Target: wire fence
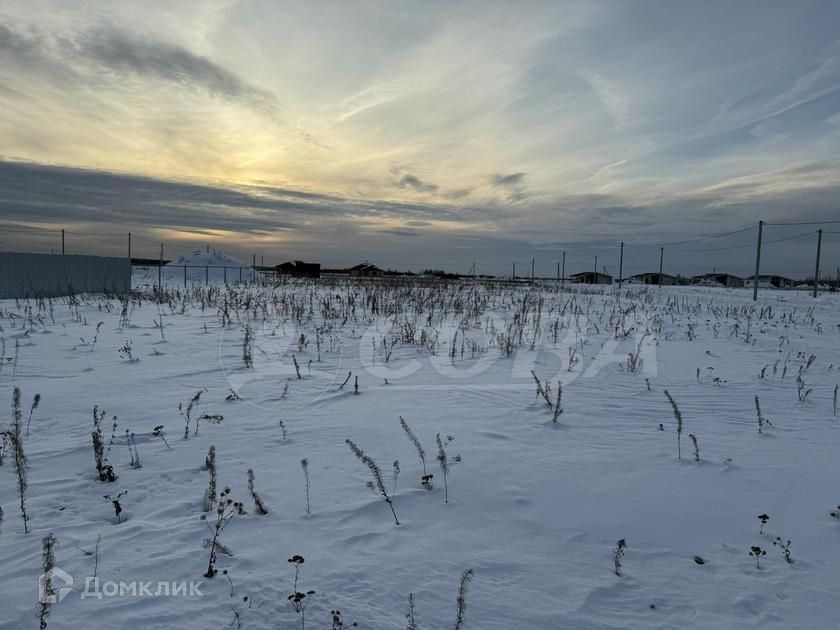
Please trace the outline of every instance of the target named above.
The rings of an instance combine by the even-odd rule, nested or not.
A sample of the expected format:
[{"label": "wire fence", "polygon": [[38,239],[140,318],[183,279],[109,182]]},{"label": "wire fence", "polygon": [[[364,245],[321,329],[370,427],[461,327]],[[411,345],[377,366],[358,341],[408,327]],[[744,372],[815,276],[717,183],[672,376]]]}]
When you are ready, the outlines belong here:
[{"label": "wire fence", "polygon": [[164,265],[132,264],[132,275],[135,286],[157,287],[182,285],[186,288],[190,286],[216,284],[221,283],[227,285],[264,285],[274,283],[281,276],[277,270],[241,266],[219,265],[193,265],[185,264],[181,265],[169,263]]}]

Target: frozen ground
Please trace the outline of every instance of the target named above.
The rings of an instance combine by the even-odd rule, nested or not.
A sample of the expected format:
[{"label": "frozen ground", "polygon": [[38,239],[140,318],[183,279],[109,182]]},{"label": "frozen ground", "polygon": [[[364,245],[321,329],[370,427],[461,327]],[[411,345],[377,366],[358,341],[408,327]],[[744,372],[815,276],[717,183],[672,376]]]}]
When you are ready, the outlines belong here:
[{"label": "frozen ground", "polygon": [[[28,535],[21,519],[12,457],[0,467],[0,628],[36,628],[42,538],[52,531],[59,542],[55,564],[73,578],[72,590],[50,608],[49,628],[300,628],[302,622],[287,600],[293,586],[292,554],[303,555],[299,590],[309,591],[306,627],[331,628],[330,609],[366,629],[406,628],[407,594],[414,593],[418,629],[455,628],[459,580],[465,569],[475,570],[466,597],[465,629],[749,628],[822,629],[840,626],[840,521],[829,514],[840,502],[836,471],[840,419],[834,415],[833,391],[840,380],[840,313],[838,296],[762,291],[756,306],[744,290],[672,288],[593,289],[343,280],[284,284],[275,288],[174,288],[160,305],[147,293],[126,303],[89,295],[76,304],[0,301],[5,352],[0,379],[0,397],[10,406],[14,385],[22,390],[24,423],[36,392],[43,396],[23,442],[28,462]],[[219,555],[217,576],[206,580],[208,528],[200,517],[208,477],[204,456],[215,445],[219,489],[227,485],[249,513],[232,519],[220,538],[233,555]],[[101,584],[200,581],[201,596],[82,596],[95,565]],[[119,419],[110,459],[118,478],[113,484],[98,480],[91,443],[94,404],[107,412],[102,428],[108,441],[113,414]],[[386,503],[365,487],[370,475],[344,442],[350,438],[378,462],[390,492],[394,459],[401,465],[393,503],[401,524],[397,526]],[[223,414],[219,423],[204,421],[186,438],[178,406],[203,390],[192,416]],[[435,490],[421,488],[422,464],[398,422],[402,415],[424,445]],[[555,391],[563,380],[562,413],[557,417],[537,395],[531,369]],[[449,446],[448,505],[436,456],[435,434],[454,436]],[[663,390],[669,389],[683,416],[682,459],[677,458],[676,420]],[[246,485],[249,467],[269,514],[258,515]],[[628,542],[620,578],[614,572],[612,550],[621,537]],[[124,430],[134,433],[142,468],[131,468]],[[308,458],[311,481],[311,514],[307,514],[301,458]],[[244,327],[253,332],[253,367],[243,365]],[[104,496],[123,492],[120,524]],[[759,435],[754,396],[772,425]],[[791,564],[772,543],[777,536],[790,541]],[[628,353],[640,350],[641,371],[628,370]],[[757,569],[749,548],[756,545],[766,551]],[[689,433],[697,436],[701,461],[695,463]],[[161,424],[170,448],[152,432]],[[796,378],[801,369],[804,386],[800,402]],[[757,515],[770,515],[762,535]],[[570,369],[570,347],[580,360]]]}]

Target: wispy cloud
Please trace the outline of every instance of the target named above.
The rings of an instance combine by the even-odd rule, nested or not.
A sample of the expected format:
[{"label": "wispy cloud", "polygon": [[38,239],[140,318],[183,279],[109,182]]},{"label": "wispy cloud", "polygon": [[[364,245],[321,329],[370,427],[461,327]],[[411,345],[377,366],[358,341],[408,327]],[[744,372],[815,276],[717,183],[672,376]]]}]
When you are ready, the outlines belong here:
[{"label": "wispy cloud", "polygon": [[150,36],[139,35],[111,26],[78,32],[71,37],[47,35],[34,26],[24,31],[0,24],[0,54],[5,54],[10,62],[31,70],[46,66],[94,84],[110,81],[118,84],[130,77],[167,83],[183,89],[201,91],[213,96],[247,105],[267,114],[276,115],[281,109],[279,99],[269,91],[252,85],[208,58],[191,52],[182,46]]},{"label": "wispy cloud", "polygon": [[379,85],[367,88],[356,94],[343,100],[339,106],[341,112],[337,118],[339,122],[344,122],[350,118],[367,111],[390,102],[400,97],[404,90],[397,85],[385,85]]},{"label": "wispy cloud", "polygon": [[242,102],[264,111],[273,113],[279,110],[279,102],[275,95],[249,84],[236,75],[206,57],[195,54],[178,45],[148,37],[142,37],[111,28],[101,28],[79,36],[77,44],[80,54],[104,70],[119,74],[130,74],[168,82],[189,89],[203,90],[215,96]]},{"label": "wispy cloud", "polygon": [[604,109],[608,112],[616,127],[620,129],[626,127],[630,121],[630,106],[629,99],[616,81],[609,79],[599,72],[582,70],[579,75],[588,83]]},{"label": "wispy cloud", "polygon": [[418,191],[419,192],[435,192],[439,189],[437,185],[422,180],[418,177],[411,174],[405,174],[398,180],[397,185],[400,188],[410,188]]},{"label": "wispy cloud", "polygon": [[517,173],[503,174],[498,174],[491,176],[490,181],[495,186],[510,187],[520,185],[523,181],[526,175],[524,172],[515,172]]},{"label": "wispy cloud", "polygon": [[0,165],[0,212],[16,221],[112,223],[117,231],[127,221],[211,235],[218,229],[245,240],[275,238],[311,243],[332,252],[394,241],[391,258],[408,257],[410,247],[511,257],[559,233],[572,242],[679,240],[680,232],[703,233],[712,219],[721,231],[786,213],[812,217],[832,216],[840,138],[840,6],[830,0],[775,4],[772,11],[755,9],[750,3],[586,2],[534,2],[527,10],[503,0],[445,2],[433,12],[418,4],[338,4],[326,12],[309,1],[50,3],[48,12],[31,0],[6,0],[0,13],[0,148],[10,161]]}]

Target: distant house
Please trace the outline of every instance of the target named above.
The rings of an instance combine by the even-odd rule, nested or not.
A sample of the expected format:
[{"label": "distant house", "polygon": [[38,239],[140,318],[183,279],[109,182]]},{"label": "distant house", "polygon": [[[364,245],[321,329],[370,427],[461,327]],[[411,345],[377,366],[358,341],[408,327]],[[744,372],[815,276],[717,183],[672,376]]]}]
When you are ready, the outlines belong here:
[{"label": "distant house", "polygon": [[[660,285],[660,274],[657,272],[650,272],[648,273],[642,273],[631,276],[630,280],[640,284],[655,285]],[[676,278],[669,274],[661,273],[661,285],[672,285],[676,284]]]},{"label": "distant house", "polygon": [[695,284],[710,286],[720,286],[737,288],[744,287],[744,279],[727,273],[711,273],[709,274],[703,274],[692,277],[692,283]]},{"label": "distant house", "polygon": [[613,280],[612,276],[604,273],[590,271],[586,272],[582,272],[570,275],[570,278],[573,283],[594,284],[612,284]]},{"label": "distant house", "polygon": [[283,275],[288,275],[296,277],[319,278],[321,266],[319,263],[308,263],[298,260],[285,262],[275,267],[278,274]]},{"label": "distant house", "polygon": [[[758,275],[758,284],[759,288],[776,288],[785,289],[794,287],[794,283],[793,279],[777,275]],[[744,279],[744,286],[751,288],[755,285],[753,276],[748,278]]]},{"label": "distant house", "polygon": [[355,266],[350,269],[350,273],[351,277],[382,277],[384,274],[383,270],[372,264],[366,262]]}]

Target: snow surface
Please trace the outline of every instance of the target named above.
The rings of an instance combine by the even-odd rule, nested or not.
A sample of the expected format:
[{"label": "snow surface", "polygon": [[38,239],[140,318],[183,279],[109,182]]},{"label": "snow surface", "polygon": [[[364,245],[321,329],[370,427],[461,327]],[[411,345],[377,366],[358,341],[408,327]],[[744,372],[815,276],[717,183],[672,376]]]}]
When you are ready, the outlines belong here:
[{"label": "snow surface", "polygon": [[[307,628],[329,628],[331,608],[366,629],[406,628],[407,595],[413,592],[420,629],[454,628],[460,575],[470,567],[475,573],[466,596],[466,629],[834,628],[840,626],[840,521],[829,514],[840,502],[837,480],[838,417],[834,416],[832,394],[840,378],[840,314],[837,294],[813,299],[803,292],[762,292],[755,306],[748,291],[697,287],[595,288],[347,279],[285,282],[275,287],[193,288],[158,306],[146,295],[133,301],[121,326],[121,303],[87,295],[80,304],[0,301],[5,357],[0,374],[0,397],[11,402],[14,384],[22,389],[24,422],[35,392],[43,395],[24,442],[28,463],[30,533],[24,534],[11,457],[0,468],[0,562],[0,628],[35,628],[42,538],[52,531],[58,540],[56,565],[73,576],[73,590],[51,608],[49,628],[197,629],[235,627],[261,629],[302,627],[288,600],[295,573],[287,558],[304,555],[299,588],[315,590],[305,614]],[[230,573],[206,580],[208,530],[200,518],[208,474],[203,465],[210,445],[215,445],[220,488],[228,485],[249,514],[234,518],[221,535],[232,556],[221,555],[217,566]],[[99,535],[97,577],[104,582],[201,581],[201,597],[82,597]],[[106,484],[97,479],[91,443],[93,405],[106,410],[106,438],[112,414],[118,417],[117,437],[110,456],[119,480]],[[401,523],[397,527],[387,505],[364,486],[371,477],[344,442],[349,437],[378,462],[390,490],[393,460],[401,463],[394,504]],[[219,424],[204,422],[187,440],[178,406],[203,389],[196,413],[224,414]],[[559,422],[536,393],[531,370],[553,387],[564,381]],[[424,445],[434,491],[420,488],[421,463],[398,421],[402,415]],[[436,456],[435,434],[451,435],[448,505]],[[683,413],[682,459],[677,458],[676,422],[663,390],[667,388]],[[257,515],[246,486],[249,467],[269,514]],[[620,537],[628,541],[621,577],[613,572],[612,549]],[[130,468],[124,429],[134,433],[143,468]],[[244,326],[254,330],[253,368],[243,366]],[[312,514],[305,513],[303,458],[309,459]],[[126,490],[120,524],[105,496]],[[637,374],[626,369],[627,354],[638,350],[644,366]],[[791,541],[792,565],[772,543],[776,536]],[[754,396],[772,425],[758,433]],[[758,569],[748,552],[754,544],[767,551]],[[800,368],[809,395],[800,402],[796,385]],[[698,437],[701,462],[694,462],[689,433]],[[136,362],[117,351],[129,339]],[[171,449],[152,434],[162,424]],[[581,360],[569,371],[570,347]],[[761,535],[757,515],[771,516]],[[227,303],[231,323],[221,323]],[[240,399],[224,400],[233,388]]]}]

